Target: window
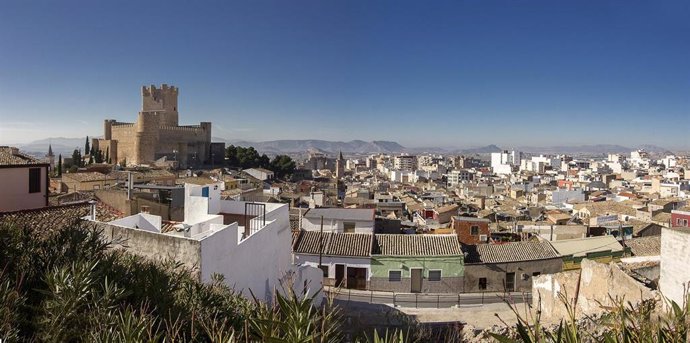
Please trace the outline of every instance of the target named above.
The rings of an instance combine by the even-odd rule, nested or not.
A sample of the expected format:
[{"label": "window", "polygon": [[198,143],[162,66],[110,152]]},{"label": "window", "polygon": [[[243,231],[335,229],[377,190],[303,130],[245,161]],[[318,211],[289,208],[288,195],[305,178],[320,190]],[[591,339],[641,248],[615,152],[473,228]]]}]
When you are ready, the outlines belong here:
[{"label": "window", "polygon": [[353,222],[345,222],[343,223],[344,233],[355,233],[355,223]]},{"label": "window", "polygon": [[397,271],[392,270],[390,271],[389,272],[389,282],[400,282],[401,280],[402,275],[402,271],[397,270]]},{"label": "window", "polygon": [[327,278],[329,273],[329,266],[326,266],[322,265],[318,267],[322,270],[323,274],[323,277]]},{"label": "window", "polygon": [[41,192],[41,168],[30,168],[29,171],[29,193],[36,193]]},{"label": "window", "polygon": [[431,281],[441,281],[442,273],[442,271],[440,270],[429,270],[428,275],[428,280]]},{"label": "window", "polygon": [[475,225],[471,226],[471,235],[479,235],[479,227]]},{"label": "window", "polygon": [[487,279],[485,278],[479,278],[479,290],[486,290],[487,288]]},{"label": "window", "polygon": [[538,272],[534,272],[533,274],[532,272],[532,276],[535,277],[540,275],[542,273]]}]

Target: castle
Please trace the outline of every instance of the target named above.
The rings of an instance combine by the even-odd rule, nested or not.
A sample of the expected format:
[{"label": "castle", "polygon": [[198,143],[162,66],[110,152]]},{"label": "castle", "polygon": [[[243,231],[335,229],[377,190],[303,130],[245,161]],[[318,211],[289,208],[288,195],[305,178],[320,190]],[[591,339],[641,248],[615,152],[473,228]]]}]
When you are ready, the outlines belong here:
[{"label": "castle", "polygon": [[104,139],[92,139],[94,149],[100,150],[108,163],[124,163],[128,165],[151,164],[155,161],[163,159],[177,164],[183,168],[198,166],[209,161],[211,142],[211,122],[202,122],[198,125],[179,126],[178,121],[178,88],[164,84],[159,88],[153,85],[142,87],[142,109],[139,113],[135,123],[125,123],[110,119],[106,119],[104,123]]}]

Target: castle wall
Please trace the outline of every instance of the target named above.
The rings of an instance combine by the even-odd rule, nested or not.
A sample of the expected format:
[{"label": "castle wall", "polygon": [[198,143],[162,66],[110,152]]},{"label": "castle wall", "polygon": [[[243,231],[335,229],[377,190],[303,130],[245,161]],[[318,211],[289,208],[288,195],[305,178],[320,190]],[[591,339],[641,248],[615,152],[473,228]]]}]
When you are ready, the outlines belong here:
[{"label": "castle wall", "polygon": [[134,160],[135,154],[135,139],[136,133],[134,129],[134,124],[129,124],[119,123],[112,125],[111,130],[112,140],[117,141],[115,152],[111,148],[110,155],[113,163],[119,163],[124,160],[125,160],[129,163]]},{"label": "castle wall", "polygon": [[157,88],[153,85],[149,87],[142,87],[142,109],[135,123],[119,123],[113,120],[105,120],[104,125],[104,131],[105,139],[97,141],[100,150],[105,151],[106,146],[110,147],[110,156],[113,163],[119,163],[126,159],[127,165],[140,164],[150,164],[164,156],[171,160],[175,159],[182,168],[199,166],[210,161],[211,129],[211,122],[203,122],[198,125],[178,126],[177,103],[178,88],[163,84],[161,88]]}]

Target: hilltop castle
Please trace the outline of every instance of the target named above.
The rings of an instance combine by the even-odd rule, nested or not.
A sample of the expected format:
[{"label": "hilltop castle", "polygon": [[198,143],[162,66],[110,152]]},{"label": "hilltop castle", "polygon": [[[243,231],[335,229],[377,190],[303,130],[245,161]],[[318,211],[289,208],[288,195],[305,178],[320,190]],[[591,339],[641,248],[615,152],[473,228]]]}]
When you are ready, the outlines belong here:
[{"label": "hilltop castle", "polygon": [[179,126],[178,119],[178,88],[164,84],[159,88],[153,85],[142,87],[142,109],[139,113],[135,123],[125,123],[110,119],[106,119],[104,123],[104,139],[92,139],[93,148],[99,150],[113,163],[120,163],[124,162],[128,165],[150,164],[165,157],[169,161],[175,161],[181,168],[192,167],[208,162],[209,158],[211,142],[211,122],[202,122],[198,125]]}]

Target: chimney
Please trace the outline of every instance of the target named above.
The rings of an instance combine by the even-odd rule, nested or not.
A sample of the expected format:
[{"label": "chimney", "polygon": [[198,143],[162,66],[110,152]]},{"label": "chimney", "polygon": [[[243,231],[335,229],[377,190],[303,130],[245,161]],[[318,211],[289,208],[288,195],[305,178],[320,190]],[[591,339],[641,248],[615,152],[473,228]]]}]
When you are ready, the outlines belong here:
[{"label": "chimney", "polygon": [[131,200],[131,196],[133,185],[133,179],[132,174],[131,172],[127,172],[127,200]]},{"label": "chimney", "polygon": [[90,214],[89,216],[91,221],[96,221],[96,206],[97,202],[93,200],[92,200],[88,202],[90,206]]}]

